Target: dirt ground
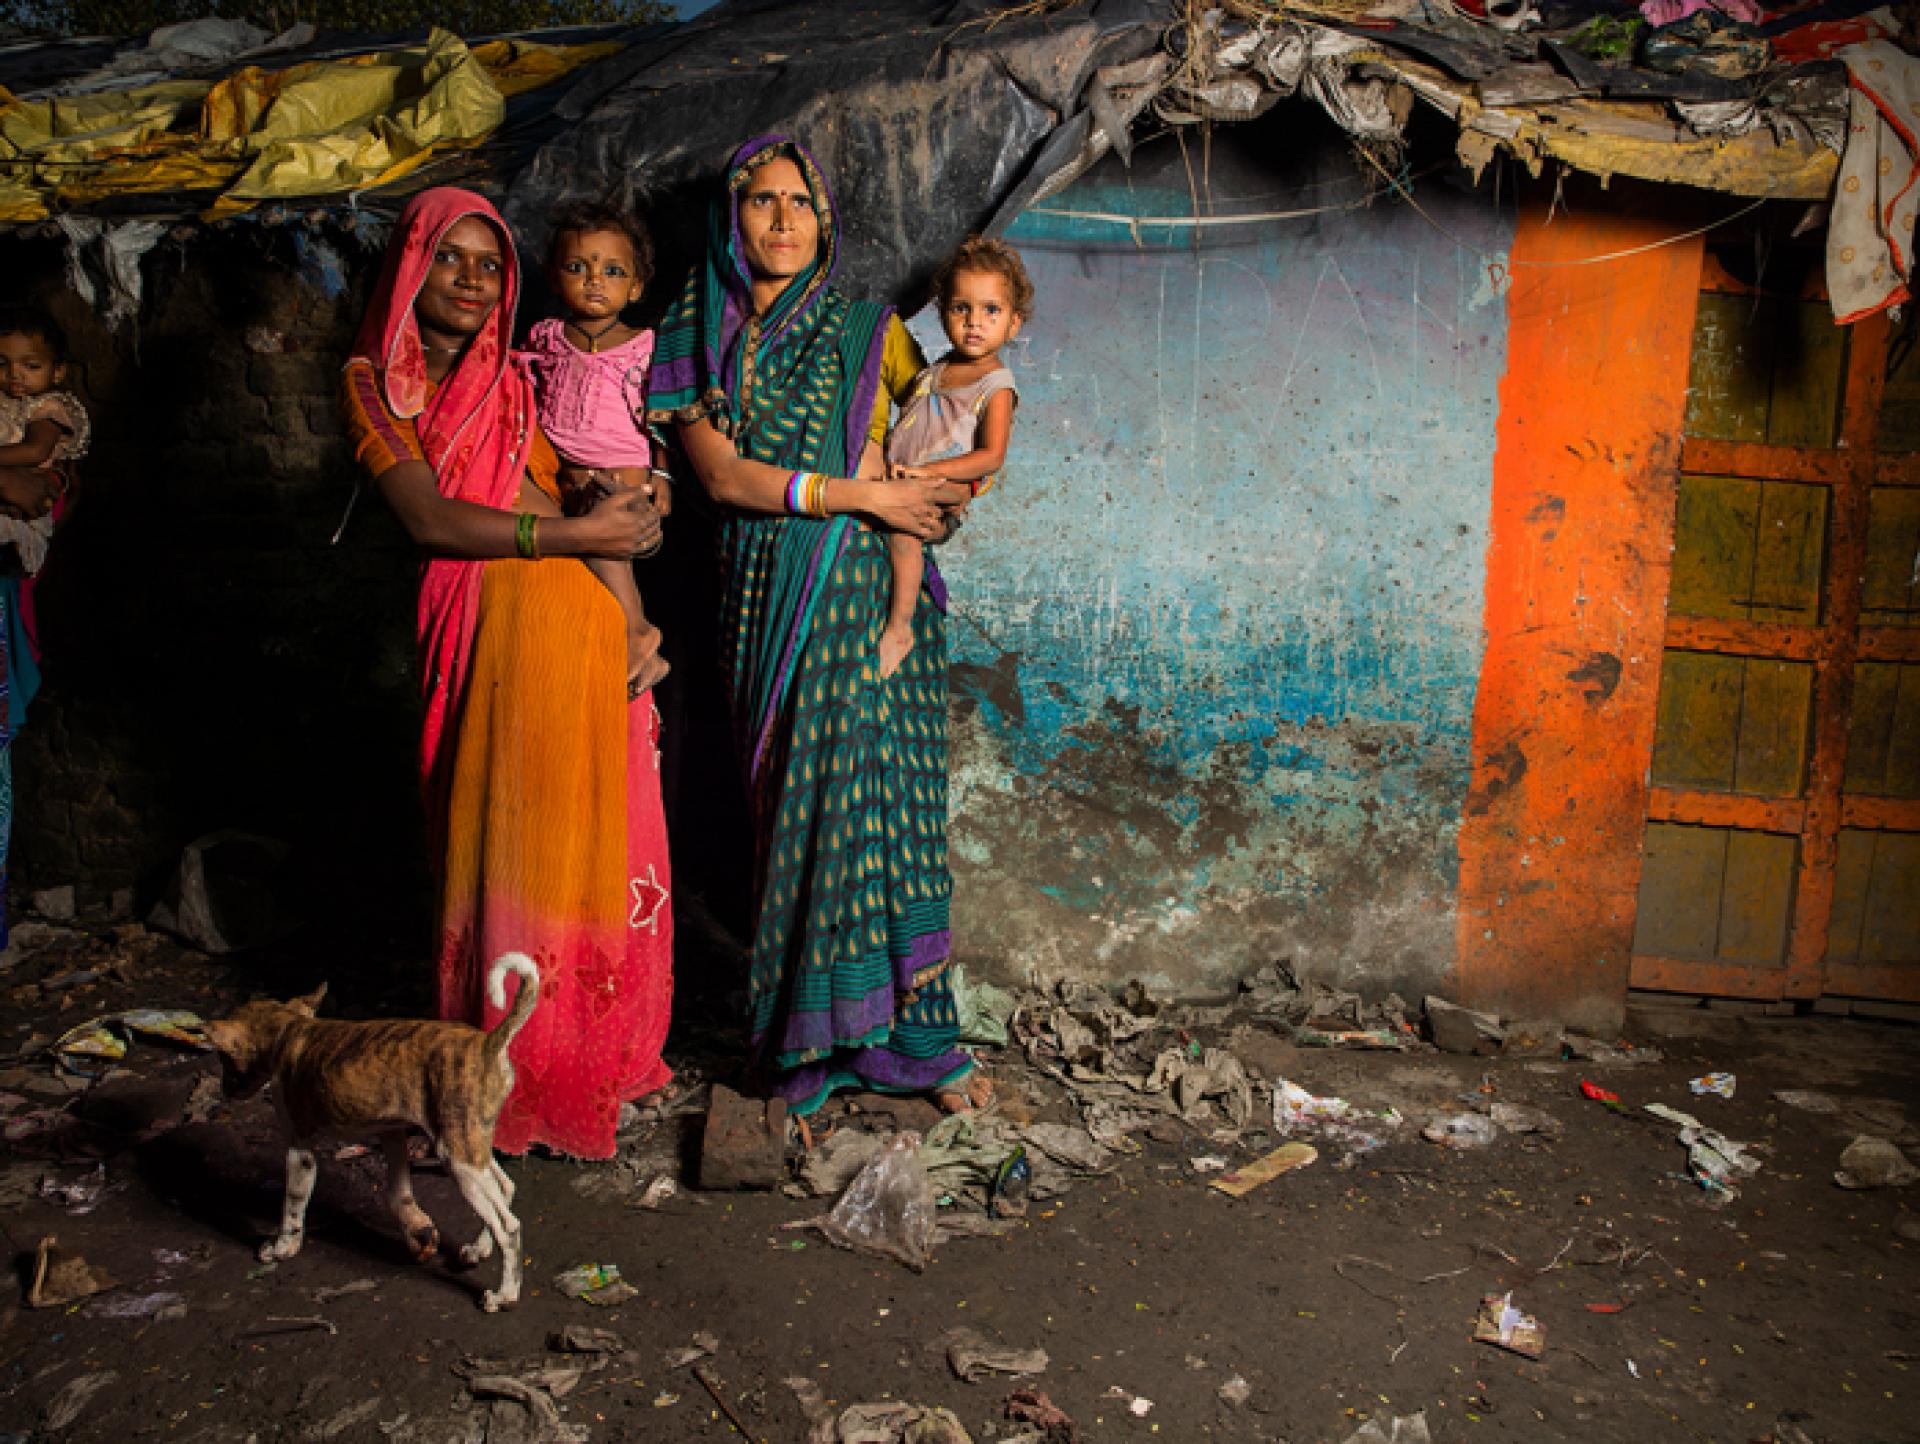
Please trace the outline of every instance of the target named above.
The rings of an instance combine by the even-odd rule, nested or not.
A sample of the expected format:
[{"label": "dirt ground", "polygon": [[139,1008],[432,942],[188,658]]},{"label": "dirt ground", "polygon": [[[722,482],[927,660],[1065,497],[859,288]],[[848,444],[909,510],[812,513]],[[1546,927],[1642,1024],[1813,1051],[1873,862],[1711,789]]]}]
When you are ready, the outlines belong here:
[{"label": "dirt ground", "polygon": [[[1781,1105],[1776,1089],[1819,1089],[1897,1133],[1920,1098],[1916,1031],[1898,1023],[1637,1010],[1631,1036],[1659,1043],[1666,1060],[1628,1065],[1297,1048],[1278,1033],[1240,1020],[1215,1030],[1251,1073],[1406,1116],[1395,1140],[1342,1166],[1339,1148],[1237,1200],[1212,1190],[1193,1160],[1221,1154],[1240,1164],[1283,1141],[1258,1127],[1229,1147],[1178,1126],[1033,1211],[1008,1237],[947,1239],[923,1275],[783,1229],[824,1200],[680,1190],[654,1210],[635,1206],[643,1184],[661,1172],[687,1177],[702,1122],[696,1114],[636,1128],[618,1166],[516,1160],[529,1289],[517,1310],[488,1317],[475,1304],[497,1270],[410,1264],[382,1202],[378,1157],[323,1158],[305,1252],[267,1269],[254,1251],[278,1214],[282,1158],[269,1106],[214,1103],[207,1056],[140,1039],[110,1077],[68,1084],[31,1048],[91,1015],[133,1005],[192,1007],[211,1017],[260,990],[287,996],[326,971],[319,953],[298,948],[223,965],[100,926],[56,935],[0,977],[0,1092],[10,1155],[0,1173],[0,1231],[20,1263],[50,1234],[119,1285],[67,1307],[28,1310],[18,1289],[0,1307],[0,1440],[444,1441],[527,1436],[474,1400],[458,1367],[477,1357],[517,1374],[565,1361],[547,1342],[570,1324],[613,1330],[622,1341],[558,1401],[559,1419],[595,1441],[737,1439],[721,1399],[757,1441],[807,1441],[810,1429],[789,1379],[812,1379],[832,1408],[897,1399],[950,1409],[975,1441],[1013,1436],[1002,1403],[1017,1386],[1038,1387],[1091,1439],[1344,1441],[1365,1423],[1423,1412],[1432,1440],[1920,1440],[1920,1235],[1914,1187],[1843,1191],[1832,1174],[1859,1121]],[[1760,1150],[1762,1169],[1720,1208],[1690,1179],[1675,1127],[1640,1110],[1663,1101]],[[1538,1106],[1565,1126],[1558,1139],[1508,1133],[1483,1148],[1454,1152],[1419,1139],[1419,1125],[1467,1099]],[[946,1359],[949,1332],[967,1327],[1049,1358],[1039,1377],[962,1382]],[[1538,1362],[1472,1339],[1481,1298],[1506,1292],[1546,1333]],[[1065,1091],[1007,1054],[995,1066],[1002,1096],[1044,1118],[1073,1121]],[[554,1274],[582,1262],[616,1262],[638,1296],[602,1309],[558,1294]],[[675,1061],[724,1072],[730,1042],[718,1004],[676,1028]],[[398,964],[371,966],[339,1005],[348,1016],[409,999]],[[422,1203],[455,1241],[477,1229],[442,1173],[418,1174]],[[1687,1081],[1713,1068],[1738,1076],[1734,1099],[1692,1096]],[[698,1370],[666,1359],[702,1333],[718,1341]],[[1580,1096],[1583,1077],[1620,1093],[1622,1112]],[[99,1182],[107,1189],[69,1208],[50,1190]]]}]

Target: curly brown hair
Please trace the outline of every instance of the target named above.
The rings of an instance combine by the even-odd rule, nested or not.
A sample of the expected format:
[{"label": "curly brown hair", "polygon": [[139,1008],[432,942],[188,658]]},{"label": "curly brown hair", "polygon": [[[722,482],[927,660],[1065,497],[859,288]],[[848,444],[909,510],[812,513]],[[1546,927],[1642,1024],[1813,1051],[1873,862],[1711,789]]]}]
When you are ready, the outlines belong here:
[{"label": "curly brown hair", "polygon": [[548,218],[549,238],[547,265],[553,265],[561,235],[606,232],[625,235],[631,244],[639,284],[645,286],[652,279],[654,256],[651,237],[645,224],[635,212],[611,201],[576,201],[560,207]]},{"label": "curly brown hair", "polygon": [[1019,253],[1011,246],[1000,239],[975,235],[967,238],[936,272],[933,283],[933,293],[936,303],[944,308],[950,297],[955,277],[963,271],[1000,275],[1008,283],[1014,313],[1023,320],[1031,319],[1035,297],[1035,289]]}]

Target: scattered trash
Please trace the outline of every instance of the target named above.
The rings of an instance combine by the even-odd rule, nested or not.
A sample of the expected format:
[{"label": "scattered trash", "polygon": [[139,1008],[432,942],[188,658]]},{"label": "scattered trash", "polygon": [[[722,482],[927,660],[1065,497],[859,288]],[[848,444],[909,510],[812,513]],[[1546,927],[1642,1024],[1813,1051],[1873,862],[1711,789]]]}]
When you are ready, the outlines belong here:
[{"label": "scattered trash", "polygon": [[341,1298],[375,1291],[378,1286],[376,1280],[369,1278],[361,1278],[341,1285],[320,1287],[313,1291],[312,1296],[316,1303],[327,1303]]},{"label": "scattered trash", "polygon": [[267,1316],[263,1321],[263,1325],[243,1332],[238,1337],[248,1339],[306,1332],[324,1332],[330,1335],[338,1335],[338,1328],[330,1320],[316,1316],[299,1316],[289,1317]]},{"label": "scattered trash", "polygon": [[1422,1130],[1422,1137],[1441,1146],[1458,1150],[1472,1149],[1489,1145],[1499,1137],[1500,1130],[1490,1118],[1479,1113],[1464,1112],[1437,1118]]},{"label": "scattered trash", "polygon": [[920,1141],[914,1133],[898,1134],[868,1161],[827,1215],[786,1226],[790,1228],[812,1226],[837,1247],[894,1259],[919,1273],[929,1265],[938,1233],[937,1204],[929,1174],[916,1156]]},{"label": "scattered trash", "polygon": [[1502,1102],[1494,1102],[1487,1112],[1491,1120],[1501,1130],[1517,1134],[1558,1138],[1564,1131],[1564,1125],[1555,1117],[1541,1109]]},{"label": "scattered trash", "polygon": [[1833,1114],[1840,1111],[1840,1104],[1830,1096],[1816,1091],[1787,1089],[1775,1091],[1772,1096],[1778,1102],[1797,1109],[1818,1114]]},{"label": "scattered trash", "polygon": [[568,1366],[549,1365],[529,1367],[518,1373],[478,1372],[477,1361],[465,1361],[455,1369],[463,1376],[466,1389],[474,1399],[490,1404],[482,1438],[538,1440],[542,1444],[584,1444],[590,1436],[586,1426],[563,1423],[556,1401],[572,1391],[588,1371],[577,1362]]},{"label": "scattered trash", "polygon": [[816,1381],[801,1375],[785,1378],[784,1384],[794,1395],[809,1426],[806,1444],[838,1444],[839,1432],[836,1419],[826,1401],[824,1392]]},{"label": "scattered trash", "polygon": [[1398,1416],[1384,1423],[1378,1419],[1369,1420],[1345,1440],[1343,1444],[1431,1444],[1431,1436],[1423,1411],[1409,1416]]},{"label": "scattered trash", "polygon": [[59,1205],[72,1215],[78,1216],[91,1212],[107,1193],[120,1190],[125,1184],[109,1184],[106,1166],[103,1162],[96,1164],[94,1170],[80,1178],[66,1183],[58,1182],[51,1174],[41,1178],[38,1189],[38,1197]]},{"label": "scattered trash", "polygon": [[1649,1064],[1664,1061],[1664,1054],[1657,1047],[1609,1044],[1577,1034],[1567,1033],[1561,1038],[1565,1057],[1575,1061],[1608,1064]]},{"label": "scattered trash", "polygon": [[1201,1174],[1224,1171],[1229,1167],[1229,1160],[1223,1155],[1204,1155],[1191,1158],[1188,1163],[1195,1173]]},{"label": "scattered trash", "polygon": [[1701,1096],[1712,1094],[1727,1099],[1734,1098],[1737,1079],[1734,1074],[1726,1072],[1712,1072],[1689,1081],[1689,1086],[1693,1094]]},{"label": "scattered trash", "polygon": [[58,1307],[116,1287],[116,1282],[105,1271],[89,1265],[81,1255],[58,1248],[56,1237],[49,1235],[38,1241],[25,1302],[29,1308]]},{"label": "scattered trash", "polygon": [[1227,1171],[1209,1183],[1210,1188],[1236,1198],[1242,1197],[1256,1188],[1286,1173],[1312,1164],[1318,1158],[1318,1150],[1306,1143],[1290,1142],[1248,1165]]},{"label": "scattered trash", "polygon": [[1460,1006],[1430,995],[1423,1001],[1430,1038],[1441,1051],[1458,1054],[1489,1056],[1501,1053],[1507,1034],[1496,1016]]},{"label": "scattered trash", "polygon": [[1293,1038],[1297,1046],[1309,1048],[1403,1051],[1413,1040],[1406,1034],[1389,1029],[1374,1029],[1327,1031],[1303,1026],[1295,1030]]},{"label": "scattered trash", "polygon": [[1584,1305],[1586,1311],[1597,1314],[1617,1314],[1623,1312],[1631,1306],[1632,1300],[1605,1302],[1591,1302]]},{"label": "scattered trash", "polygon": [[971,1437],[951,1411],[901,1402],[854,1405],[842,1412],[838,1424],[838,1444],[972,1444]]},{"label": "scattered trash", "polygon": [[1614,1092],[1583,1079],[1579,1085],[1582,1095],[1591,1100],[1600,1102],[1615,1111],[1624,1114],[1629,1112],[1619,1095]]},{"label": "scattered trash", "polygon": [[670,1371],[686,1367],[718,1354],[720,1346],[718,1337],[710,1332],[702,1331],[694,1334],[689,1345],[668,1351],[662,1356],[663,1367]]},{"label": "scattered trash", "polygon": [[1638,1365],[1632,1358],[1626,1359],[1626,1366],[1629,1373],[1633,1378],[1638,1379],[1642,1377]]},{"label": "scattered trash", "polygon": [[887,1135],[842,1126],[814,1145],[801,1160],[799,1180],[804,1189],[815,1196],[837,1197],[861,1170],[888,1143]]},{"label": "scattered trash", "polygon": [[1366,1114],[1339,1096],[1318,1097],[1283,1077],[1274,1085],[1273,1112],[1275,1128],[1282,1134],[1310,1133],[1345,1150],[1349,1154],[1363,1153],[1382,1146],[1386,1140],[1382,1135],[1397,1129],[1402,1120],[1397,1112],[1390,1109],[1378,1114]]},{"label": "scattered trash", "polygon": [[1689,1167],[1691,1175],[1708,1194],[1711,1201],[1719,1205],[1738,1196],[1737,1181],[1758,1172],[1761,1164],[1749,1154],[1750,1145],[1741,1144],[1702,1124],[1692,1116],[1661,1104],[1648,1104],[1645,1111],[1681,1127],[1679,1141],[1689,1149]]},{"label": "scattered trash", "polygon": [[979,1331],[971,1328],[961,1328],[950,1332],[946,1337],[948,1362],[956,1376],[969,1383],[976,1383],[991,1375],[997,1374],[1017,1377],[1042,1374],[1046,1371],[1049,1361],[1047,1353],[1041,1348],[1020,1349],[994,1343]]},{"label": "scattered trash", "polygon": [[635,1200],[633,1206],[650,1211],[656,1210],[668,1199],[674,1196],[678,1191],[678,1185],[674,1178],[666,1174],[662,1174],[655,1177],[646,1187],[639,1198]]},{"label": "scattered trash", "polygon": [[43,1430],[50,1433],[65,1429],[79,1418],[94,1395],[114,1383],[120,1377],[116,1371],[108,1370],[75,1378],[62,1387],[49,1403],[41,1420]]},{"label": "scattered trash", "polygon": [[1491,1344],[1531,1359],[1540,1359],[1544,1350],[1544,1333],[1535,1319],[1512,1306],[1512,1295],[1510,1291],[1503,1295],[1488,1295],[1483,1297],[1473,1333],[1474,1341]]},{"label": "scattered trash", "polygon": [[183,1318],[189,1313],[185,1296],[177,1292],[161,1291],[142,1296],[109,1294],[92,1300],[83,1306],[82,1312],[92,1318],[150,1318],[161,1321]]},{"label": "scattered trash", "polygon": [[553,1281],[554,1287],[567,1297],[582,1300],[591,1305],[606,1307],[618,1306],[637,1296],[638,1290],[624,1280],[617,1264],[583,1264],[556,1275]]},{"label": "scattered trash", "polygon": [[1221,1402],[1233,1408],[1243,1407],[1249,1400],[1251,1393],[1251,1385],[1243,1376],[1235,1374],[1221,1384],[1216,1393]]},{"label": "scattered trash", "polygon": [[1024,1217],[1029,1209],[1033,1173],[1024,1149],[1017,1148],[1003,1160],[996,1171],[990,1196],[989,1212],[995,1219],[1012,1219]]},{"label": "scattered trash", "polygon": [[1055,1123],[1033,1123],[1020,1130],[1020,1135],[1039,1150],[1075,1172],[1090,1175],[1103,1172],[1114,1163],[1110,1152],[1092,1139],[1086,1131]]},{"label": "scattered trash", "polygon": [[992,984],[975,981],[967,976],[964,965],[956,964],[950,970],[953,1000],[958,1019],[959,1039],[962,1043],[1001,1048],[1010,1044],[1009,1023],[1018,1003],[1012,994]]},{"label": "scattered trash", "polygon": [[582,1325],[573,1324],[548,1335],[547,1348],[555,1353],[590,1355],[617,1354],[625,1352],[627,1346],[623,1338],[612,1330]]},{"label": "scattered trash", "polygon": [[1078,1444],[1079,1432],[1072,1418],[1054,1404],[1044,1392],[1032,1387],[1025,1387],[1010,1393],[1003,1405],[1003,1411],[1008,1421],[1033,1425],[1043,1431],[1048,1444]]},{"label": "scattered trash", "polygon": [[1110,1386],[1104,1397],[1112,1398],[1124,1401],[1129,1412],[1136,1417],[1144,1418],[1155,1406],[1152,1400],[1143,1396],[1136,1396],[1118,1386]]},{"label": "scattered trash", "polygon": [[1916,1170],[1901,1150],[1886,1138],[1863,1135],[1855,1138],[1841,1155],[1839,1169],[1834,1175],[1835,1182],[1844,1188],[1856,1190],[1905,1185],[1920,1177],[1920,1170]]},{"label": "scattered trash", "polygon": [[134,1009],[89,1020],[74,1027],[53,1044],[50,1050],[61,1066],[80,1076],[92,1078],[127,1056],[129,1035],[136,1034],[176,1042],[202,1051],[210,1048],[203,1035],[204,1020],[186,1010]]},{"label": "scattered trash", "polygon": [[153,909],[148,920],[152,926],[208,953],[221,954],[266,942],[285,929],[278,895],[288,880],[286,865],[291,849],[283,842],[230,829],[199,838],[185,848],[163,898]]}]

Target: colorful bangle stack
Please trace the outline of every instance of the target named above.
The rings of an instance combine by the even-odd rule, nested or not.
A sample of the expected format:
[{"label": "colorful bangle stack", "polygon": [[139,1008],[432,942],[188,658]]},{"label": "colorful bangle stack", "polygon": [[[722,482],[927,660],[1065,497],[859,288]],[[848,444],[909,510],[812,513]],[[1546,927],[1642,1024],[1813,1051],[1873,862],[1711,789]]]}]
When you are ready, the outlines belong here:
[{"label": "colorful bangle stack", "polygon": [[831,478],[826,474],[795,471],[791,476],[786,488],[785,499],[788,515],[802,515],[825,520],[830,514],[827,507],[827,485]]},{"label": "colorful bangle stack", "polygon": [[523,512],[516,515],[515,544],[517,555],[523,559],[536,560],[540,557],[537,531],[540,518],[536,513]]}]

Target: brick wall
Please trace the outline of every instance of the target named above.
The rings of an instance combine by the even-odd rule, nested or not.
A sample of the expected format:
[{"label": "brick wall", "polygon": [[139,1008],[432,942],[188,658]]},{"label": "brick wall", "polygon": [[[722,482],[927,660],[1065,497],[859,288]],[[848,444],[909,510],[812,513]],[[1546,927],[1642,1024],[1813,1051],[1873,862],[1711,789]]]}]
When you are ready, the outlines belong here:
[{"label": "brick wall", "polygon": [[16,876],[29,887],[74,881],[86,896],[135,883],[150,893],[184,842],[216,827],[243,826],[294,842],[305,882],[323,898],[392,902],[421,872],[411,752],[416,728],[410,671],[413,551],[380,506],[363,497],[341,546],[329,545],[355,476],[335,416],[334,387],[373,264],[355,264],[351,286],[333,297],[299,274],[293,228],[251,225],[185,233],[162,243],[145,261],[147,299],[137,323],[114,335],[64,284],[62,248],[51,237],[0,238],[0,263],[13,291],[46,303],[68,329],[96,432],[77,505],[58,539],[39,596],[46,682],[17,746]]}]

